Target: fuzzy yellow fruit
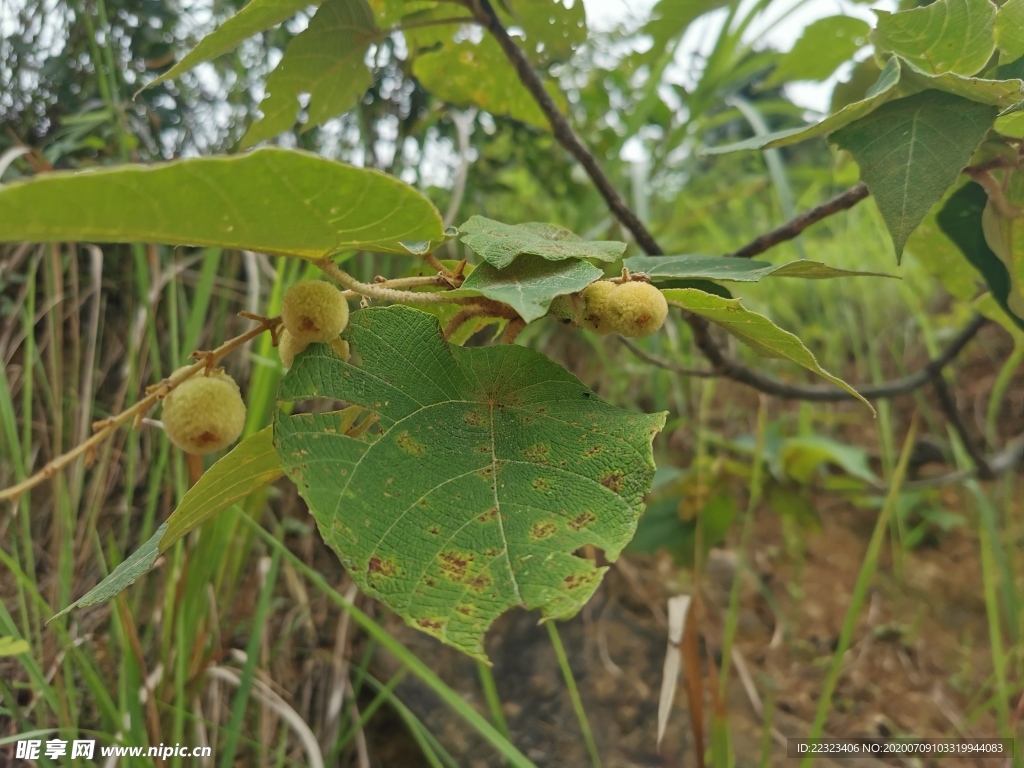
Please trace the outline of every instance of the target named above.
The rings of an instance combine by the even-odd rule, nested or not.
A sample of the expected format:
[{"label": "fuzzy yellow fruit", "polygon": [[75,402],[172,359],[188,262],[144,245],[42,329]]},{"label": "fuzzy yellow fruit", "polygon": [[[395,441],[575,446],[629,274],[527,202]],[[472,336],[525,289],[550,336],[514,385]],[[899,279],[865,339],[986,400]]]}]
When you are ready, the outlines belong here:
[{"label": "fuzzy yellow fruit", "polygon": [[290,369],[293,364],[295,356],[304,350],[309,345],[297,341],[293,335],[286,329],[282,331],[279,339],[277,348],[280,359],[286,369]]},{"label": "fuzzy yellow fruit", "polygon": [[583,327],[603,335],[609,334],[615,331],[613,319],[609,310],[609,298],[618,286],[608,281],[600,280],[589,285],[581,294],[584,305],[578,320]]},{"label": "fuzzy yellow fruit", "polygon": [[608,296],[606,305],[611,321],[612,331],[627,337],[645,337],[657,332],[663,325],[668,313],[667,302],[660,290],[648,283],[639,281],[632,281],[618,285]]},{"label": "fuzzy yellow fruit", "polygon": [[308,280],[296,283],[286,291],[282,305],[282,319],[286,329],[298,343],[305,344],[316,342],[329,343],[336,339],[347,324],[349,315],[348,305],[344,297],[338,289],[329,283],[317,280]]},{"label": "fuzzy yellow fruit", "polygon": [[222,449],[236,441],[243,431],[246,417],[246,408],[237,383],[223,371],[216,371],[208,376],[200,373],[180,383],[164,398],[162,416],[165,431],[172,443],[188,453],[202,455]]}]

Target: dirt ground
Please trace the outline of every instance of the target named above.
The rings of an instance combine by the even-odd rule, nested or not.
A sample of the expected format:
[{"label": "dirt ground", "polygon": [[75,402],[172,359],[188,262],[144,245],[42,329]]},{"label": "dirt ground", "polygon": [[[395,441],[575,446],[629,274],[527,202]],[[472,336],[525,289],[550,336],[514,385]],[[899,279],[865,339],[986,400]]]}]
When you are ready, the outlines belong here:
[{"label": "dirt ground", "polygon": [[[996,728],[990,715],[968,721],[966,711],[977,704],[991,670],[976,541],[970,533],[956,532],[933,545],[904,554],[899,579],[887,553],[849,651],[826,726],[827,736],[993,736]],[[789,554],[778,517],[764,509],[757,518],[753,559],[759,586],[750,578],[743,586],[737,645],[751,690],[733,673],[728,702],[737,766],[758,765],[765,731],[764,703],[772,710],[771,765],[794,765],[780,740],[807,734],[874,521],[875,512],[859,510],[839,501],[821,504],[822,531],[805,539],[802,556]],[[657,768],[696,766],[684,688],[680,687],[662,749],[656,746],[657,705],[666,643],[664,608],[669,595],[693,589],[666,557],[633,557],[612,568],[598,594],[578,617],[559,626],[606,768]],[[514,743],[541,768],[588,766],[590,762],[546,630],[524,611],[505,615],[490,632],[488,650]],[[408,678],[397,688],[401,697],[464,766],[486,768],[503,764],[490,748],[417,681]],[[474,662],[394,620],[388,627],[481,712],[486,712]],[[727,548],[711,552],[703,590],[709,610],[703,637],[712,657],[720,657],[721,625],[736,569],[734,554]],[[398,720],[380,720],[370,735],[372,751],[386,768],[422,765],[422,758]],[[925,766],[939,763],[898,759],[885,761],[848,759],[815,763],[852,768],[887,765]],[[942,766],[996,765],[993,760],[946,760]],[[383,653],[376,662],[380,675],[396,669]]]}]

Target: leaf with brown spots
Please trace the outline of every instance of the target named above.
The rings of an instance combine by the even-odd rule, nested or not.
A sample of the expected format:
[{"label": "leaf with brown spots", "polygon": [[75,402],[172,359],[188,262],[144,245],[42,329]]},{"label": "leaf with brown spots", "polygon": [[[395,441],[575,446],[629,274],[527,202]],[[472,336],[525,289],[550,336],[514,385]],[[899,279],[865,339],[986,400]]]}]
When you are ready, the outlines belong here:
[{"label": "leaf with brown spots", "polygon": [[501,613],[520,605],[552,619],[573,616],[594,593],[605,569],[573,554],[586,545],[597,547],[613,562],[633,535],[654,470],[651,440],[664,424],[664,414],[649,415],[627,412],[601,401],[568,372],[535,351],[512,345],[466,348],[446,344],[435,317],[404,306],[356,311],[344,335],[353,352],[352,362],[344,361],[319,344],[299,354],[282,384],[280,399],[344,401],[374,412],[382,434],[355,438],[330,430],[325,414],[279,412],[275,424],[275,445],[286,471],[306,500],[322,534],[362,590],[385,603],[410,624],[482,660],[484,632]]}]

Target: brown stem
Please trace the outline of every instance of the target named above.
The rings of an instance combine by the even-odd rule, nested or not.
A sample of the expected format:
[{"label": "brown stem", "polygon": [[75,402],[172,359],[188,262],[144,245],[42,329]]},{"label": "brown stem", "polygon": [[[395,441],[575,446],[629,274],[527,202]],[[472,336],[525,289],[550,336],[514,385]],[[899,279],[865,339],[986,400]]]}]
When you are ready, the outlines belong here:
[{"label": "brown stem", "polygon": [[525,328],[526,324],[523,319],[518,317],[509,321],[502,336],[501,344],[513,344],[521,331]]}]

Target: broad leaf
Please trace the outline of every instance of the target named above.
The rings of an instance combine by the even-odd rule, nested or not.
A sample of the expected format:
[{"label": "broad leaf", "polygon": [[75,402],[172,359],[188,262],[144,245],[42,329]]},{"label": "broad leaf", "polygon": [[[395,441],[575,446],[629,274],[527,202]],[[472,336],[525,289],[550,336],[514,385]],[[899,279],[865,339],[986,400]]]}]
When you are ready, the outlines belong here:
[{"label": "broad leaf", "polygon": [[526,38],[524,47],[534,61],[544,64],[568,59],[575,49],[587,41],[587,32],[584,4],[578,0],[570,0],[567,7],[565,0],[509,0],[504,5],[510,10],[513,24],[521,28]]},{"label": "broad leaf", "polygon": [[808,25],[791,50],[781,58],[778,65],[762,87],[769,88],[794,80],[824,80],[831,76],[839,66],[846,62],[865,44],[870,28],[863,20],[847,16],[834,16],[820,19]]},{"label": "broad leaf", "polygon": [[425,10],[436,8],[437,3],[432,0],[368,0],[377,22],[383,28],[390,27],[396,24],[406,16]]},{"label": "broad leaf", "polygon": [[608,262],[616,261],[625,251],[626,243],[614,241],[585,241],[577,235],[566,229],[553,224],[539,223],[527,223],[515,225],[504,224],[481,216],[473,216],[459,228],[463,243],[486,261],[499,269],[505,268],[520,255],[527,254],[539,256],[549,260],[558,260],[574,258],[593,258]]},{"label": "broad leaf", "polygon": [[623,265],[631,271],[644,272],[656,282],[666,279],[687,278],[737,282],[756,282],[766,277],[788,277],[810,279],[823,279],[854,276],[870,276],[895,277],[882,273],[845,270],[810,260],[799,260],[778,265],[749,259],[695,255],[681,255],[660,257],[638,256],[625,259]]},{"label": "broad leaf", "polygon": [[778,458],[780,466],[787,476],[802,484],[808,484],[814,474],[822,464],[834,464],[853,477],[860,479],[871,485],[880,485],[880,480],[870,469],[867,452],[858,447],[837,442],[817,434],[785,439],[780,447]]},{"label": "broad leaf", "polygon": [[218,246],[315,259],[354,249],[406,254],[444,240],[441,218],[433,204],[417,190],[386,174],[338,163],[299,151],[268,148],[241,155],[181,160],[149,166],[130,165],[85,172],[54,172],[0,187],[0,241],[40,241],[153,242],[173,245]]},{"label": "broad leaf", "polygon": [[49,619],[48,623],[76,608],[89,606],[104,602],[114,597],[151,569],[159,555],[159,543],[168,527],[166,522],[156,530],[155,534],[130,556],[114,569],[111,573],[92,589]]},{"label": "broad leaf", "polygon": [[364,0],[327,0],[318,10],[306,29],[290,41],[283,57],[266,82],[267,94],[259,106],[264,116],[252,125],[243,138],[242,146],[247,147],[291,129],[295,123],[302,94],[309,94],[307,130],[349,110],[365,92],[371,83],[371,74],[365,62],[369,44],[380,37],[371,9]]},{"label": "broad leaf", "polygon": [[879,20],[872,38],[878,50],[892,52],[903,57],[920,68],[932,74],[951,72],[972,76],[984,67],[994,50],[993,27],[996,15],[996,6],[988,0],[937,0],[929,5],[895,13],[876,10]]},{"label": "broad leaf", "polygon": [[1007,0],[998,11],[994,27],[994,36],[997,45],[1004,55],[1003,61],[1010,61],[1024,57],[1024,0]]},{"label": "broad leaf", "polygon": [[999,306],[1024,329],[1024,320],[1010,310],[1008,300],[1010,296],[1011,282],[1008,268],[991,249],[986,239],[982,217],[988,202],[987,194],[980,186],[972,182],[966,184],[951,196],[936,217],[940,229],[960,250],[963,255],[980,273]]},{"label": "broad leaf", "polygon": [[224,509],[245,498],[258,489],[273,482],[284,474],[274,446],[272,428],[268,427],[249,436],[213,464],[187,492],[179,505],[167,520],[165,533],[159,543],[159,552],[164,552],[185,535]]},{"label": "broad leaf", "polygon": [[838,112],[811,126],[785,130],[755,136],[743,141],[721,146],[702,149],[702,154],[712,155],[744,150],[776,148],[798,143],[809,139],[826,135],[867,115],[896,95],[896,87],[900,81],[901,67],[898,57],[892,57],[886,64],[878,79],[862,100],[846,105]]},{"label": "broad leaf", "polygon": [[573,259],[550,261],[539,256],[522,256],[506,269],[498,269],[487,263],[479,265],[465,281],[463,288],[477,291],[487,297],[507,304],[517,311],[527,323],[544,316],[555,297],[578,292],[602,277],[603,271],[588,262]]},{"label": "broad leaf", "polygon": [[885,105],[861,120],[831,135],[830,141],[850,152],[860,168],[861,178],[869,187],[890,232],[899,260],[908,237],[953,184],[992,125],[998,112],[996,108],[937,91],[928,91]]},{"label": "broad leaf", "polygon": [[241,10],[222,24],[214,31],[202,39],[196,47],[170,69],[145,87],[150,87],[163,81],[177,77],[201,63],[212,59],[236,47],[245,40],[292,17],[300,11],[318,3],[314,0],[251,0]]},{"label": "broad leaf", "polygon": [[980,103],[999,107],[1005,110],[1017,105],[1024,99],[1023,84],[1019,77],[1004,80],[973,77],[952,73],[933,75],[924,72],[907,62],[903,62],[900,91],[902,95],[911,95],[918,92],[934,89]]},{"label": "broad leaf", "polygon": [[282,400],[324,398],[357,404],[378,414],[382,434],[373,442],[339,435],[334,415],[313,413],[276,417],[275,441],[288,473],[307,502],[326,542],[333,548],[360,589],[381,601],[412,625],[477,658],[484,659],[483,633],[498,616],[515,606],[541,610],[546,618],[572,617],[593,594],[605,569],[573,553],[588,544],[597,546],[613,562],[633,534],[654,470],[651,442],[666,416],[631,413],[604,403],[564,369],[534,351],[513,344],[464,349],[444,343],[436,318],[408,307],[394,306],[355,312],[344,335],[359,366],[344,362],[317,344],[300,355],[280,388]]},{"label": "broad leaf", "polygon": [[1022,286],[1024,275],[1024,226],[1024,220],[1003,217],[998,212],[990,199],[982,214],[982,228],[987,243],[990,249],[1006,267],[1009,281],[1009,288],[1006,301],[1009,311],[1018,317],[1024,317],[1024,292]]},{"label": "broad leaf", "polygon": [[[460,107],[474,106],[496,115],[503,115],[544,130],[550,130],[550,124],[533,97],[521,82],[496,42],[488,34],[478,44],[470,41],[455,42],[446,41],[439,49],[418,55],[413,64],[413,74],[427,90],[444,101]],[[564,98],[556,91],[551,95],[564,104]]]},{"label": "broad leaf", "polygon": [[726,299],[694,289],[669,289],[662,292],[669,303],[703,317],[720,326],[756,351],[762,357],[787,359],[824,378],[848,392],[871,408],[870,404],[850,386],[821,367],[813,355],[796,336],[780,328],[767,318],[743,307],[739,299]]}]

